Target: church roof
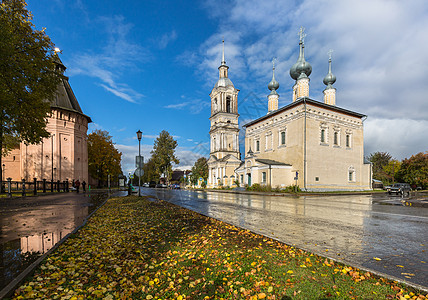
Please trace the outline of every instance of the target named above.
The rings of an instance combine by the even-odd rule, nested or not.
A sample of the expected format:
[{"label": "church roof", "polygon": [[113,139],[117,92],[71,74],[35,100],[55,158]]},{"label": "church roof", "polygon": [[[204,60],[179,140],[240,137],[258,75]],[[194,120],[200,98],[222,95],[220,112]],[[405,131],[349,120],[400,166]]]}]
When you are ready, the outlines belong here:
[{"label": "church roof", "polygon": [[[83,113],[81,108],[68,81],[68,77],[62,75],[60,82],[57,89],[55,96],[53,100],[51,100],[51,108],[57,108],[66,110],[78,113],[82,115],[88,119],[88,122],[92,122],[91,118]],[[56,53],[54,57],[54,61],[57,66],[57,70],[62,74],[66,69],[66,68]]]},{"label": "church roof", "polygon": [[333,111],[341,113],[355,117],[360,118],[366,117],[366,115],[348,110],[335,106],[327,104],[311,99],[307,97],[302,97],[291,103],[279,109],[252,121],[244,125],[243,126],[243,127],[247,127],[272,117],[274,115],[275,115],[304,103],[310,104]]},{"label": "church roof", "polygon": [[215,85],[215,88],[220,87],[226,87],[230,86],[234,87],[234,86],[231,80],[227,77],[222,77],[224,78],[219,78],[219,79]]},{"label": "church roof", "polygon": [[287,164],[282,162],[274,161],[276,160],[266,159],[255,159],[255,161],[263,164],[270,165],[276,165],[291,166],[291,164]]}]

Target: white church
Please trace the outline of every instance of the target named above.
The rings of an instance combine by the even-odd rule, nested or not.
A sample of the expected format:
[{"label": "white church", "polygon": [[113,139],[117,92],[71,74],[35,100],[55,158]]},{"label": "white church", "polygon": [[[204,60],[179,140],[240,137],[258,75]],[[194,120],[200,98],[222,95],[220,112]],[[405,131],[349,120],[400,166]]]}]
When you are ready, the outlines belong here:
[{"label": "white church", "polygon": [[323,102],[309,98],[309,76],[312,71],[311,65],[304,59],[304,35],[302,27],[300,31],[299,54],[297,61],[290,69],[290,75],[295,81],[291,102],[286,106],[278,108],[278,93],[279,83],[275,80],[274,67],[272,79],[268,86],[270,93],[268,97],[266,114],[244,125],[245,131],[245,151],[242,158],[239,150],[238,101],[238,91],[228,77],[228,69],[224,56],[224,41],[222,60],[219,70],[219,78],[210,95],[211,101],[210,156],[208,162],[209,173],[208,187],[232,186],[236,179],[241,186],[256,184],[282,188],[296,184],[303,190],[310,191],[359,190],[370,190],[372,178],[371,164],[364,162],[364,147],[363,122],[367,117],[363,114],[336,106],[336,90],[333,86],[337,78],[332,73],[330,55],[328,72],[323,81],[325,86]]}]

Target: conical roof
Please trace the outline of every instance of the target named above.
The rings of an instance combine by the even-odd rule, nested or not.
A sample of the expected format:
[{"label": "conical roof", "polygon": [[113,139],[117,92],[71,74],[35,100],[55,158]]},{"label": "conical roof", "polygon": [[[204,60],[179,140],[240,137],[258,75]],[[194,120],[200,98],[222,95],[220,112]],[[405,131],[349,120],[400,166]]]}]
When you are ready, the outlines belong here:
[{"label": "conical roof", "polygon": [[76,112],[84,116],[88,119],[88,122],[92,122],[90,117],[85,115],[82,111],[80,106],[68,81],[68,77],[62,75],[66,68],[62,62],[57,54],[54,55],[54,62],[56,66],[56,70],[62,74],[61,79],[54,97],[51,101],[51,108],[58,108]]}]

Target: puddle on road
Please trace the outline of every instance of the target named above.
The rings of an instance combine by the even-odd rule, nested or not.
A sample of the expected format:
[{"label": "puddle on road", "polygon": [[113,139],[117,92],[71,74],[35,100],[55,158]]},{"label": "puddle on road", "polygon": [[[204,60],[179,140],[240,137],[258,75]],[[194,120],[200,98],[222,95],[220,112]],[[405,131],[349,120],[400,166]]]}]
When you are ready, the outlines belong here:
[{"label": "puddle on road", "polygon": [[103,203],[108,195],[106,194],[91,194],[75,202],[68,200],[61,203],[50,203],[43,205],[37,205],[35,202],[32,210],[27,204],[23,207],[0,211],[1,218],[0,221],[0,291],[8,284],[19,274],[39,257],[51,249],[63,238],[83,223],[86,217]]}]

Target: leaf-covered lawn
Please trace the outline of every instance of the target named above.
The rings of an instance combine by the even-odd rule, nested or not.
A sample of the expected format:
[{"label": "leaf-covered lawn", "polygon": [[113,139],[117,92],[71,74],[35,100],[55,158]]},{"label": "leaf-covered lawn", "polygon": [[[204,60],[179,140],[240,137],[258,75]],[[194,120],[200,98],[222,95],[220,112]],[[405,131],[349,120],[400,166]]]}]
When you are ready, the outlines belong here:
[{"label": "leaf-covered lawn", "polygon": [[339,264],[324,258],[235,227],[163,201],[153,202],[143,197],[112,198],[95,213],[85,227],[71,237],[46,259],[33,276],[15,292],[15,299],[39,298],[44,299],[245,299],[427,299],[423,294],[413,294],[409,288],[391,281],[376,277],[369,273]]}]

